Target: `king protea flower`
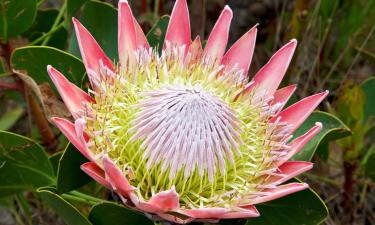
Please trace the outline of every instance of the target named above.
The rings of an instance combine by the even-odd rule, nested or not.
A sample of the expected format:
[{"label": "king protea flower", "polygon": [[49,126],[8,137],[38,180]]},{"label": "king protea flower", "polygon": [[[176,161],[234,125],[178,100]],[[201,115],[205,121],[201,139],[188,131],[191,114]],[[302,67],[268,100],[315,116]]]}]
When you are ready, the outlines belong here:
[{"label": "king protea flower", "polygon": [[257,30],[255,25],[226,51],[232,12],[228,5],[222,11],[203,49],[199,37],[191,41],[190,23],[186,0],[177,0],[173,9],[160,56],[157,49],[150,47],[144,34],[134,17],[127,1],[120,0],[118,7],[118,46],[119,62],[115,63],[108,58],[93,37],[77,19],[73,20],[82,57],[92,88],[86,93],[70,82],[52,66],[48,66],[48,72],[67,107],[75,119],[74,123],[62,118],[52,118],[53,122],[71,142],[90,161],[80,167],[96,181],[117,193],[126,206],[144,213],[155,220],[164,220],[176,223],[187,223],[193,221],[215,221],[226,218],[247,218],[260,216],[254,205],[282,197],[289,194],[306,189],[308,185],[304,183],[282,183],[312,168],[312,162],[287,161],[295,154],[315,135],[321,130],[322,124],[318,123],[303,135],[291,140],[293,133],[327,95],[327,91],[310,96],[284,109],[285,104],[296,89],[296,84],[277,89],[286,71],[296,47],[296,40],[292,40],[276,52],[265,66],[249,82],[247,76],[254,49]]}]

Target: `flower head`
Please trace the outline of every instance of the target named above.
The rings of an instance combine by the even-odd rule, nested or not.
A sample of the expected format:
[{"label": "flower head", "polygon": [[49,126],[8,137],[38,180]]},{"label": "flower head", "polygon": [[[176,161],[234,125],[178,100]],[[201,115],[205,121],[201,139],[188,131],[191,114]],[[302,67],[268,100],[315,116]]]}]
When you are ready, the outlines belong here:
[{"label": "flower head", "polygon": [[246,33],[225,53],[232,13],[228,5],[224,8],[203,49],[199,37],[191,42],[188,8],[185,0],[177,0],[173,9],[161,54],[149,45],[143,32],[133,16],[127,1],[121,0],[119,4],[118,28],[119,63],[114,63],[108,58],[91,35],[78,20],[73,19],[81,53],[92,88],[87,94],[71,83],[50,65],[48,71],[60,94],[75,120],[74,124],[63,118],[52,118],[55,124],[90,162],[83,164],[82,169],[94,179],[108,188],[118,193],[125,205],[148,214],[155,219],[186,223],[196,220],[216,221],[223,218],[246,218],[260,216],[254,205],[281,197],[308,187],[305,183],[282,183],[312,168],[312,163],[287,161],[322,128],[319,122],[305,134],[291,141],[292,134],[326,96],[327,91],[306,98],[285,109],[282,108],[296,89],[295,85],[277,89],[286,71],[296,47],[296,41],[292,40],[275,53],[266,65],[248,82],[247,75],[254,49],[257,30],[256,25]]}]

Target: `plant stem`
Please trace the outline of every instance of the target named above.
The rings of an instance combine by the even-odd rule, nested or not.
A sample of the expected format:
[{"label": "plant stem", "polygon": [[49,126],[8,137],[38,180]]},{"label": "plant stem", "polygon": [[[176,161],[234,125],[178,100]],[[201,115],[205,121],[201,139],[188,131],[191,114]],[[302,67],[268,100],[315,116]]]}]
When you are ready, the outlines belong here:
[{"label": "plant stem", "polygon": [[76,191],[72,191],[69,193],[75,196],[80,197],[81,197],[81,198],[97,202],[106,202],[106,200],[97,198],[83,193]]},{"label": "plant stem", "polygon": [[[363,42],[360,47],[360,49],[364,49],[370,39],[375,31],[375,25],[373,25],[371,29]],[[359,57],[361,53],[361,51],[358,51],[353,60],[352,61],[352,62],[346,74],[345,73],[345,78],[349,77],[349,73],[352,69],[358,60]],[[347,79],[342,79],[345,80]],[[343,80],[342,82],[344,82]]]},{"label": "plant stem", "polygon": [[60,23],[59,25],[54,28],[50,30],[46,33],[40,37],[36,39],[32,42],[27,45],[31,46],[35,45],[44,40],[46,40],[47,37],[49,37],[58,30],[64,25],[64,23]]},{"label": "plant stem", "polygon": [[28,224],[31,225],[32,225],[32,218],[31,220],[32,215],[29,205],[25,197],[22,193],[18,194],[16,196],[17,201],[22,209],[23,213],[24,211],[25,216],[27,219]]},{"label": "plant stem", "polygon": [[[52,26],[50,31],[49,32],[55,29],[57,29],[55,28],[60,25],[59,24],[60,21],[63,17],[66,9],[67,1],[68,0],[65,0]],[[44,41],[40,44],[43,46],[47,45],[47,44],[49,41],[51,37],[52,36],[49,36],[44,39]]]},{"label": "plant stem", "polygon": [[[353,68],[356,64],[362,52],[360,51],[358,51],[355,56],[346,73],[342,79],[341,80],[337,90],[335,91],[339,94],[344,86],[344,82],[348,80],[351,74],[350,72],[351,72]],[[371,29],[367,35],[365,39],[362,43],[360,47],[360,49],[364,49],[367,44],[375,31],[375,24],[374,24]]]},{"label": "plant stem", "polygon": [[102,199],[97,198],[77,191],[71,191],[71,192],[63,194],[62,193],[62,197],[68,200],[69,200],[81,203],[86,204],[94,205],[103,202],[109,202],[109,201]]},{"label": "plant stem", "polygon": [[6,8],[6,4],[9,4],[5,2],[7,1],[2,1],[0,2],[1,12],[2,12],[0,16],[2,17],[2,21],[3,25],[2,23],[3,36],[2,34],[4,42],[7,43],[8,41],[8,32],[7,34],[8,28],[8,24],[6,16],[6,13],[2,13],[7,11]]},{"label": "plant stem", "polygon": [[0,74],[0,78],[3,77],[9,76],[13,74],[14,73],[9,72],[5,72]]},{"label": "plant stem", "polygon": [[[295,5],[292,16],[291,23],[292,31],[289,33],[288,40],[292,38],[299,38],[301,31],[305,26],[304,25],[305,21],[306,23],[306,16],[302,15],[307,12],[310,0],[297,0],[295,3]],[[300,18],[302,17],[303,19]]]},{"label": "plant stem", "polygon": [[96,202],[94,202],[90,200],[85,199],[69,194],[62,194],[61,196],[65,199],[81,203],[86,204],[94,205],[98,203]]},{"label": "plant stem", "polygon": [[24,95],[28,104],[30,111],[40,132],[43,143],[48,149],[54,149],[57,143],[57,141],[48,121],[45,116],[40,106],[32,92],[26,87],[24,85]]},{"label": "plant stem", "polygon": [[39,6],[45,2],[45,0],[40,0],[37,4],[37,8],[39,8]]},{"label": "plant stem", "polygon": [[354,213],[355,209],[353,206],[355,205],[354,198],[353,185],[354,187],[354,175],[356,168],[356,164],[354,163],[348,162],[344,162],[344,173],[345,177],[344,186],[343,198],[343,202],[342,204],[344,209],[345,215],[343,219],[343,224],[353,224],[354,218]]},{"label": "plant stem", "polygon": [[[313,62],[313,68],[309,73],[307,77],[307,81],[304,81],[308,84],[310,84],[311,80],[314,77],[316,70],[315,70],[316,68],[319,73],[319,67],[321,59],[322,54],[325,48],[325,43],[326,43],[330,33],[331,29],[332,22],[330,21],[328,21],[327,26],[324,30],[324,33],[316,55]],[[302,92],[306,94],[308,90],[309,86],[310,85],[305,85],[304,92]]]},{"label": "plant stem", "polygon": [[17,209],[16,209],[14,204],[12,204],[10,210],[10,211],[13,215],[17,223],[17,224],[21,225],[25,225],[25,224],[21,217],[17,211]]},{"label": "plant stem", "polygon": [[159,15],[159,0],[155,0],[154,2],[154,6],[153,15],[155,21],[158,19]]},{"label": "plant stem", "polygon": [[328,178],[322,177],[311,173],[308,173],[304,174],[304,175],[313,180],[321,181],[322,182],[336,186],[336,187],[340,187],[340,186],[339,182],[336,181]]},{"label": "plant stem", "polygon": [[368,187],[368,183],[366,182],[365,182],[362,188],[362,190],[360,194],[359,206],[360,204],[361,206],[364,202]]},{"label": "plant stem", "polygon": [[[37,126],[40,132],[42,139],[44,145],[49,149],[55,148],[57,144],[57,140],[41,108],[35,97],[29,89],[21,80],[16,78],[17,83],[19,87],[19,89],[26,101],[28,106],[28,110],[35,120]],[[11,63],[10,61],[12,50],[9,44],[1,44],[2,54],[6,61],[8,68],[11,68]]]},{"label": "plant stem", "polygon": [[353,47],[358,51],[364,54],[365,55],[369,56],[370,58],[375,59],[375,54],[369,51],[364,49],[357,46]]},{"label": "plant stem", "polygon": [[25,224],[22,219],[18,213],[19,212],[17,212],[14,210],[12,210],[13,216],[15,217],[15,221],[16,220],[18,225],[25,225]]}]

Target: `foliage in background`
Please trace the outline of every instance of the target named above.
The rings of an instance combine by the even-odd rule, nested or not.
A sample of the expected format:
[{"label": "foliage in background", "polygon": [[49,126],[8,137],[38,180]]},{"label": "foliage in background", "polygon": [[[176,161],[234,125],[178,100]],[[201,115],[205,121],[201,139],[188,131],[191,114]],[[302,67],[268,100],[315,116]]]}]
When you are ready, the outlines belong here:
[{"label": "foliage in background", "polygon": [[[76,40],[72,30],[71,17],[76,16],[92,33],[109,57],[117,61],[117,10],[108,2],[92,0],[39,1],[1,0],[0,5],[0,40],[1,44],[0,77],[0,206],[8,210],[17,224],[45,224],[92,225],[111,224],[115,225],[134,224],[154,224],[145,217],[116,203],[118,198],[97,185],[81,172],[79,167],[85,160],[47,120],[51,116],[69,117],[46,71],[46,65],[52,64],[78,86],[87,87],[87,81]],[[244,11],[245,15],[240,18],[246,22],[246,30],[259,21],[262,30],[252,65],[252,71],[264,64],[271,52],[294,36],[299,40],[298,50],[287,76],[286,83],[294,82],[301,86],[294,99],[311,94],[317,88],[331,90],[331,96],[322,109],[329,110],[330,114],[317,111],[296,131],[295,136],[303,133],[311,126],[313,121],[322,121],[324,126],[322,132],[311,140],[293,160],[314,160],[318,169],[302,178],[316,182],[316,187],[323,200],[311,189],[259,206],[261,217],[249,220],[224,221],[220,224],[319,224],[327,218],[326,223],[333,224],[363,222],[375,224],[375,218],[370,208],[375,206],[375,200],[366,200],[366,196],[371,195],[375,186],[375,147],[373,143],[375,108],[371,102],[375,97],[374,63],[375,59],[375,39],[373,35],[375,28],[375,1],[317,0],[313,1],[297,0],[293,1],[281,0],[257,1],[228,1],[234,10]],[[170,10],[171,1],[129,1],[138,8],[138,16],[149,31],[146,37],[152,46],[161,46],[170,17],[162,15]],[[225,1],[202,0],[203,7],[191,7],[192,14],[203,14],[201,18],[191,18],[202,27],[193,28],[193,32],[206,34],[219,12],[214,8],[217,4],[221,8]],[[252,23],[247,21],[246,14],[259,15]],[[61,219],[48,216],[51,208]],[[323,201],[329,206],[330,217]],[[267,21],[262,19],[263,14],[267,15]]]}]

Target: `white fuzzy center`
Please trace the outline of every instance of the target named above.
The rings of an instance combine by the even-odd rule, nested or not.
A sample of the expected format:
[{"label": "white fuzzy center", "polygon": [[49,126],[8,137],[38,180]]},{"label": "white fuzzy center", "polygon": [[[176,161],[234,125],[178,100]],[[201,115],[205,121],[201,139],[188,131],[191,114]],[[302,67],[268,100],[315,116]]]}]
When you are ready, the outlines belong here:
[{"label": "white fuzzy center", "polygon": [[213,179],[218,167],[222,174],[225,174],[226,163],[233,163],[234,154],[239,154],[239,147],[242,143],[240,136],[241,130],[238,120],[230,108],[219,98],[201,89],[199,85],[187,87],[186,86],[168,86],[163,89],[145,93],[145,98],[139,102],[136,106],[139,110],[133,123],[133,127],[130,131],[135,133],[132,140],[141,139],[142,141],[141,149],[144,149],[144,159],[147,159],[147,166],[150,168],[154,165],[161,163],[163,171],[169,169],[169,178],[173,179],[178,171],[184,168],[184,176],[188,177],[196,168],[200,176],[207,172],[211,181]]}]

